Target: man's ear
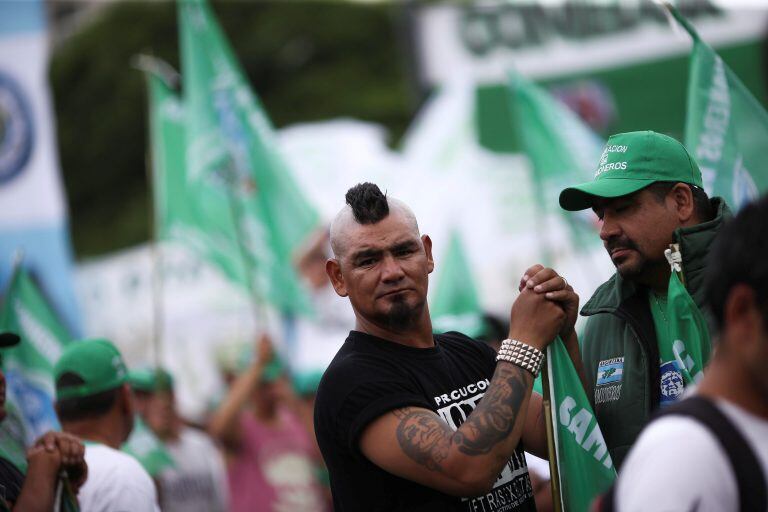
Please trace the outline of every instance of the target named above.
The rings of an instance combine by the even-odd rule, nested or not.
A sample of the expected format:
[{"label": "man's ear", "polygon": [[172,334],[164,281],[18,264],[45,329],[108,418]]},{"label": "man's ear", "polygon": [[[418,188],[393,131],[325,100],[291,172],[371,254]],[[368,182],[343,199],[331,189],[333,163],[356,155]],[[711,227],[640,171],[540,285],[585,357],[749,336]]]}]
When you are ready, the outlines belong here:
[{"label": "man's ear", "polygon": [[135,412],[135,407],[133,393],[128,383],[124,383],[120,390],[120,401],[122,402],[121,406],[124,412],[132,418]]},{"label": "man's ear", "polygon": [[421,238],[426,255],[428,263],[428,272],[431,273],[434,269],[434,261],[432,253],[432,243],[430,237],[424,233]]},{"label": "man's ear", "polygon": [[746,284],[741,283],[733,286],[728,293],[724,307],[723,316],[723,331],[729,341],[734,340],[739,345],[746,343],[760,335],[762,327],[762,316],[758,307],[754,290]]},{"label": "man's ear", "polygon": [[689,185],[682,183],[678,183],[669,191],[669,196],[673,200],[680,224],[684,226],[696,222],[695,215],[695,207],[692,190]]},{"label": "man's ear", "polygon": [[348,294],[344,280],[341,272],[339,260],[331,258],[326,261],[325,269],[332,285],[339,296],[346,297]]}]

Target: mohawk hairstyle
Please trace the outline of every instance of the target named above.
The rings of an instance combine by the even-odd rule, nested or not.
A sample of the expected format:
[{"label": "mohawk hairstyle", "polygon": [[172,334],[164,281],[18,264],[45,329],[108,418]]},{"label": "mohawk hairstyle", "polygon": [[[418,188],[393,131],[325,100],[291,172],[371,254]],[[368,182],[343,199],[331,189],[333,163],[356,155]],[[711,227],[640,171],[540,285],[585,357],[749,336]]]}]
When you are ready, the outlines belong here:
[{"label": "mohawk hairstyle", "polygon": [[357,185],[349,189],[345,195],[346,203],[351,207],[355,220],[360,224],[375,224],[389,215],[389,207],[386,196],[377,185],[366,182]]}]

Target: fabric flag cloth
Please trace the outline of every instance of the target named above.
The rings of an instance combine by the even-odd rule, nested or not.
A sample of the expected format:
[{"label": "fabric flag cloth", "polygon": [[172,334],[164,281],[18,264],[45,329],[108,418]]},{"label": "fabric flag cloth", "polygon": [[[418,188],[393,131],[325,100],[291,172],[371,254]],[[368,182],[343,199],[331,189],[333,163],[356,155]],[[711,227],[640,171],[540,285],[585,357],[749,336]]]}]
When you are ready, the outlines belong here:
[{"label": "fabric flag cloth", "polygon": [[59,430],[59,423],[53,405],[55,393],[52,370],[63,349],[70,340],[70,336],[55,314],[30,276],[23,268],[17,268],[7,292],[0,316],[0,329],[18,334],[22,340],[19,344],[2,350],[3,366],[6,382],[7,401],[12,405],[8,416],[0,425],[0,447],[18,467],[26,468],[23,450],[48,430]]},{"label": "fabric flag cloth", "polygon": [[144,468],[153,478],[158,477],[161,472],[166,468],[175,466],[173,459],[161,440],[149,429],[139,416],[135,416],[134,421],[134,427],[128,439],[122,446],[121,450],[136,458]]},{"label": "fabric flag cloth", "polygon": [[[509,86],[510,104],[515,129],[523,149],[532,164],[534,187],[538,203],[544,212],[548,205],[558,205],[557,197],[564,183],[577,183],[589,180],[599,160],[604,141],[593,132],[577,115],[543,89],[515,72],[510,74]],[[568,214],[557,208],[569,224],[572,240],[578,250],[595,243],[593,219],[589,211],[578,215]]]},{"label": "fabric flag cloth", "polygon": [[665,254],[671,266],[671,272],[667,294],[666,318],[669,319],[668,326],[668,339],[673,345],[669,348],[677,365],[686,386],[699,381],[703,376],[703,370],[709,360],[711,351],[711,341],[706,320],[680,279],[679,274],[682,270],[680,263],[682,259],[674,244]]},{"label": "fabric flag cloth", "polygon": [[28,267],[35,272],[45,293],[69,330],[75,334],[81,332],[80,318],[73,287],[72,254],[69,237],[66,205],[59,174],[53,115],[47,80],[49,43],[46,22],[46,5],[42,0],[0,1],[0,206],[0,289],[7,287],[12,275],[16,252],[21,251]]},{"label": "fabric flag cloth", "polygon": [[247,283],[248,278],[236,239],[230,209],[227,204],[212,216],[209,212],[221,204],[210,204],[206,210],[198,207],[196,196],[200,191],[187,181],[186,160],[185,110],[181,100],[170,82],[175,79],[174,70],[158,59],[144,58],[142,64],[148,71],[146,75],[149,97],[150,138],[152,158],[155,219],[159,239],[177,241],[195,250],[201,257],[215,265],[230,279],[241,284]]},{"label": "fabric flag cloth", "polygon": [[471,268],[458,231],[453,230],[450,235],[448,247],[444,257],[439,266],[440,270],[436,282],[433,297],[430,303],[430,313],[433,320],[433,329],[437,332],[458,331],[472,337],[482,334],[484,330],[483,313],[479,300],[475,282],[472,277]]},{"label": "fabric flag cloth", "polygon": [[616,472],[596,418],[578,375],[562,340],[559,337],[548,346],[546,360],[552,404],[552,417],[556,456],[558,466],[562,504],[562,511],[587,512],[596,497],[606,491],[616,478]]},{"label": "fabric flag cloth", "polygon": [[765,144],[768,139],[768,113],[736,75],[710,46],[703,42],[691,24],[673,7],[668,5],[668,9],[693,39],[688,90],[685,144],[698,163],[701,170],[705,189],[711,194],[723,197],[735,211],[768,190],[768,162],[764,157]]},{"label": "fabric flag cloth", "polygon": [[[182,71],[185,109],[186,181],[187,200],[194,204],[195,218],[176,217],[179,238],[191,241],[239,283],[284,312],[308,312],[312,307],[292,265],[292,254],[318,225],[318,215],[296,184],[277,150],[278,144],[271,123],[248,83],[208,4],[202,0],[179,2]],[[238,275],[232,270],[239,264],[243,270]]]}]

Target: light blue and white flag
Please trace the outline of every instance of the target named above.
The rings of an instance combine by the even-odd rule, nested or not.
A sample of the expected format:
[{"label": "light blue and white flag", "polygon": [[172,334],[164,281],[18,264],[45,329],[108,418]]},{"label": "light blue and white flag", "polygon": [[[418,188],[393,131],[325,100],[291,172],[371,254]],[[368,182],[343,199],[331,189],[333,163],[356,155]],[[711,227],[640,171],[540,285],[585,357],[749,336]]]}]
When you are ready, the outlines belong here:
[{"label": "light blue and white flag", "polygon": [[70,331],[76,334],[80,333],[80,320],[72,285],[71,254],[66,207],[59,174],[52,109],[47,81],[48,40],[44,2],[40,0],[9,1],[1,0],[0,6],[0,289],[5,289],[12,274],[15,254],[22,250],[26,267],[32,270],[39,279],[46,295]]}]

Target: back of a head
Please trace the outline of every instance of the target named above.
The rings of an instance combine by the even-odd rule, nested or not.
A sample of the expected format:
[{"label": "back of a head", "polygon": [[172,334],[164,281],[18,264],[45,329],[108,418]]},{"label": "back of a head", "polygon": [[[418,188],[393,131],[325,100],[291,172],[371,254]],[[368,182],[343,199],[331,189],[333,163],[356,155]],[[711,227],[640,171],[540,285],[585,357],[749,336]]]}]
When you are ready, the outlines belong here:
[{"label": "back of a head", "polygon": [[122,386],[127,381],[127,371],[120,353],[112,343],[103,339],[71,342],[66,348],[54,367],[54,376],[56,391],[56,408],[59,418],[63,422],[79,421],[101,417],[109,412],[115,404]]},{"label": "back of a head", "polygon": [[386,194],[382,193],[378,186],[371,183],[366,182],[357,185],[349,189],[345,196],[346,203],[350,206],[353,215],[357,223],[362,224],[374,224],[379,222],[389,215],[389,206]]},{"label": "back of a head", "polygon": [[737,216],[723,227],[710,252],[707,268],[706,299],[715,318],[718,330],[724,329],[724,310],[731,288],[738,284],[745,284],[754,290],[757,302],[763,311],[765,320],[768,325],[768,248],[768,230],[765,223],[768,218],[768,194],[759,200],[744,207]]}]

